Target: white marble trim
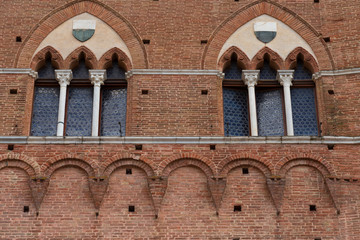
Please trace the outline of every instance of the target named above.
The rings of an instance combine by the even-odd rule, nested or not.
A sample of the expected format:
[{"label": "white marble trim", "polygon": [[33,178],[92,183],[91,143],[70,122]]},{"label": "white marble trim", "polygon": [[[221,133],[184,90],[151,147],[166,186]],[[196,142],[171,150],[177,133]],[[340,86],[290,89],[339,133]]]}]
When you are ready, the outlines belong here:
[{"label": "white marble trim", "polygon": [[360,137],[330,136],[319,137],[311,136],[303,136],[261,137],[186,137],[142,137],[138,136],[118,137],[75,137],[77,136],[69,137],[60,137],[50,136],[46,137],[24,136],[0,136],[0,144],[58,144],[62,145],[67,144],[347,144],[356,145],[360,144]]}]

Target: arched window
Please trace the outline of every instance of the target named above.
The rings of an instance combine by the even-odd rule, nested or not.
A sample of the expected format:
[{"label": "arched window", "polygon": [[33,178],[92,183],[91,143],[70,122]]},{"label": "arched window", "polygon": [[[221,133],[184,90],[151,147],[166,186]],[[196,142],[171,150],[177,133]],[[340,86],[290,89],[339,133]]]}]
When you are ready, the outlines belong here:
[{"label": "arched window", "polygon": [[298,56],[295,68],[293,80],[293,85],[291,89],[291,99],[294,131],[294,135],[304,135],[318,136],[318,124],[316,106],[315,89],[315,85],[312,79],[312,73],[304,66],[304,62],[302,58]]},{"label": "arched window", "polygon": [[79,61],[77,66],[72,70],[73,74],[73,79],[72,79],[68,88],[67,100],[66,113],[65,136],[91,136],[92,126],[93,91],[93,87],[89,79],[89,67],[86,66],[85,60],[85,56],[82,52],[79,57]]},{"label": "arched window", "polygon": [[127,83],[125,79],[125,71],[120,67],[116,54],[112,61],[111,66],[106,69],[107,79],[102,87],[101,108],[100,135],[105,136],[125,136],[126,122],[126,116],[127,94]]},{"label": "arched window", "polygon": [[44,66],[38,70],[38,78],[35,82],[34,96],[32,117],[31,128],[31,135],[36,136],[56,136],[59,102],[59,96],[60,90],[59,85],[55,78],[55,69],[51,61],[51,55],[47,53]]},{"label": "arched window", "polygon": [[258,132],[259,136],[283,136],[285,132],[285,124],[283,110],[283,99],[282,88],[278,81],[276,80],[277,72],[275,69],[270,66],[269,56],[265,54],[263,63],[260,69],[260,78],[256,86],[256,104],[257,114]]},{"label": "arched window", "polygon": [[242,80],[242,69],[238,66],[236,54],[232,54],[230,65],[224,70],[225,76],[223,83],[223,104],[224,126],[225,136],[249,136],[249,128],[248,99],[248,94],[247,89]]}]

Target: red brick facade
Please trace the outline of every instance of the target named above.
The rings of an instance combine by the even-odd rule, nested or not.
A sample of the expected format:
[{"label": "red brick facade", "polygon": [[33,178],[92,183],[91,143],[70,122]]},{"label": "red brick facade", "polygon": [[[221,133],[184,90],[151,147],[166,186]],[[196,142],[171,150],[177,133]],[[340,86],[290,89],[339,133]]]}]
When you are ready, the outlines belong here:
[{"label": "red brick facade", "polygon": [[[0,239],[222,239],[247,239],[360,240],[360,97],[360,25],[356,21],[360,8],[358,0],[342,2],[331,0],[316,2],[311,0],[283,1],[258,0],[184,1],[167,0],[117,1],[106,0],[44,1],[1,1],[0,72],[0,215]],[[107,137],[82,138],[77,142],[70,137],[30,137],[33,106],[35,78],[29,73],[43,66],[49,52],[53,66],[59,69],[70,69],[77,64],[79,54],[84,53],[86,64],[93,69],[106,69],[115,53],[121,66],[128,72],[127,83],[126,137]],[[299,54],[303,57],[305,66],[315,74],[316,99],[320,136],[306,138],[303,142],[301,137],[227,137],[224,128],[222,78],[213,73],[228,67],[232,53],[236,53],[239,66],[252,71],[262,64],[264,54],[268,54],[272,65],[278,70],[292,69]],[[64,58],[58,50],[50,46],[35,52],[42,41],[55,29],[67,20],[82,13],[89,13],[109,25],[122,39],[131,53],[131,58],[118,48],[112,48],[98,59],[91,49],[82,46]],[[251,60],[240,48],[230,48],[218,59],[221,48],[235,30],[264,13],[286,24],[308,43],[317,58],[302,48],[296,48],[284,60],[270,48],[261,49]],[[169,74],[155,73],[150,71],[162,69],[177,71]],[[150,44],[143,44],[144,39],[150,40]],[[135,145],[142,145],[142,149],[136,150]],[[23,42],[14,41],[18,35]],[[330,37],[330,42],[325,42],[324,37]],[[149,71],[143,74],[135,70]],[[128,210],[134,205],[134,212]]]}]

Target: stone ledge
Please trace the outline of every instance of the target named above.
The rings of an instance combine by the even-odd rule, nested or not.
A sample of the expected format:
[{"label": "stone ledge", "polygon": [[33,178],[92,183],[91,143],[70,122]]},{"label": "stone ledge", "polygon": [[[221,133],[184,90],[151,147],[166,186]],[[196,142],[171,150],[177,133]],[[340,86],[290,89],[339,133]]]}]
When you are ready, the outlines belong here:
[{"label": "stone ledge", "polygon": [[45,137],[25,136],[0,136],[0,144],[58,144],[62,145],[71,144],[143,144],[360,144],[360,137],[330,136],[319,137],[303,136],[299,136],[291,137],[287,136],[277,137],[212,137],[208,136],[196,137],[143,137],[139,136],[117,137],[79,137],[75,136],[67,137],[61,137],[49,136]]}]

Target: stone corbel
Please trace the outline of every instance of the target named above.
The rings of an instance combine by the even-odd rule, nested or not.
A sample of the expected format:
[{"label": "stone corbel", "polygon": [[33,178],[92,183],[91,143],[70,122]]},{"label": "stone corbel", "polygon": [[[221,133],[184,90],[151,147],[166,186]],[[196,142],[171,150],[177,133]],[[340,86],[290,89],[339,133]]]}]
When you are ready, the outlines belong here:
[{"label": "stone corbel", "polygon": [[335,177],[329,177],[325,178],[325,183],[328,191],[333,203],[336,210],[337,210],[337,214],[340,214],[340,206],[338,194],[338,190],[340,186],[339,181],[340,180]]},{"label": "stone corbel", "polygon": [[90,191],[92,195],[94,203],[95,208],[97,213],[98,213],[103,199],[107,190],[108,185],[108,181],[109,182],[107,177],[95,177],[89,179],[89,183]]},{"label": "stone corbel", "polygon": [[37,215],[38,215],[41,204],[46,193],[48,188],[49,183],[49,179],[44,177],[38,177],[29,180],[29,186],[31,190],[32,196],[36,210]]},{"label": "stone corbel", "polygon": [[208,186],[212,196],[215,206],[216,210],[216,214],[218,215],[221,204],[223,197],[224,192],[226,188],[226,178],[224,177],[216,177],[212,178],[208,178]]},{"label": "stone corbel", "polygon": [[150,177],[148,181],[150,193],[152,198],[155,211],[155,218],[157,218],[161,205],[163,199],[167,188],[167,178],[165,178],[157,176],[152,176],[154,177]]},{"label": "stone corbel", "polygon": [[285,185],[285,179],[284,179],[280,177],[272,177],[267,179],[267,187],[269,191],[273,201],[278,215],[280,214],[280,211],[282,203],[284,193]]}]

